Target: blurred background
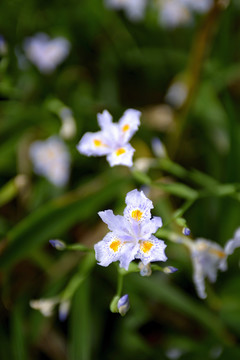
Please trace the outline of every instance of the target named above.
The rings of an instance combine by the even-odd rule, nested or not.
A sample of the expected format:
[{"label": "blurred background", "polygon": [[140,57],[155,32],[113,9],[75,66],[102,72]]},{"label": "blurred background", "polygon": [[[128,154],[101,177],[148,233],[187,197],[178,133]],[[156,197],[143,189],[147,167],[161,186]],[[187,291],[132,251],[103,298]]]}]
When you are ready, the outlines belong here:
[{"label": "blurred background", "polygon": [[[187,249],[166,239],[168,260],[166,264],[179,268],[176,273],[167,275],[161,272],[154,272],[151,277],[142,277],[137,273],[128,274],[124,279],[123,294],[129,294],[131,308],[125,317],[110,312],[109,305],[116,292],[118,272],[114,263],[106,268],[96,265],[94,253],[70,250],[58,251],[49,244],[49,239],[59,239],[70,245],[77,244],[92,249],[94,244],[102,239],[108,230],[96,213],[112,208],[116,214],[122,214],[126,193],[135,188],[144,189],[154,204],[154,215],[161,216],[167,229],[181,234],[183,224],[190,227],[192,239],[200,237],[210,239],[223,246],[240,225],[240,123],[238,117],[240,109],[240,1],[134,0],[78,0],[41,2],[34,0],[2,0],[0,4],[0,218],[0,284],[1,288],[0,359],[27,360],[150,359],[240,359],[240,274],[238,249],[228,260],[228,271],[218,274],[217,282],[207,286],[207,300],[198,299],[192,279],[192,262]],[[76,147],[83,133],[99,131],[96,114],[107,108],[117,122],[128,107],[142,111],[140,128],[131,141],[135,150],[133,170],[122,166],[110,168],[105,158],[86,157],[78,152]],[[193,201],[192,194],[200,189],[203,195]],[[55,151],[52,147],[54,136],[60,147]],[[47,157],[57,160],[48,163]],[[31,144],[37,144],[35,153]]]}]

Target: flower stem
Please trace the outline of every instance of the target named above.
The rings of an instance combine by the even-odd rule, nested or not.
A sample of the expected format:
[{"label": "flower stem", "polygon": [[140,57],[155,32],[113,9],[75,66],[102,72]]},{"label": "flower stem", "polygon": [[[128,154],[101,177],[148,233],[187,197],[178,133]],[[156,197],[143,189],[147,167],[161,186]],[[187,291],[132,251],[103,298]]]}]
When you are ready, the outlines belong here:
[{"label": "flower stem", "polygon": [[172,158],[176,157],[182,137],[184,131],[186,126],[188,114],[195,98],[200,81],[201,74],[203,67],[207,51],[210,47],[213,37],[216,26],[218,20],[222,10],[225,8],[223,2],[219,0],[215,0],[213,7],[207,15],[202,25],[196,35],[193,41],[192,45],[192,49],[189,56],[189,63],[188,68],[186,71],[186,76],[188,83],[188,94],[185,101],[176,117],[176,126],[175,131],[170,134],[169,143],[169,151]]}]

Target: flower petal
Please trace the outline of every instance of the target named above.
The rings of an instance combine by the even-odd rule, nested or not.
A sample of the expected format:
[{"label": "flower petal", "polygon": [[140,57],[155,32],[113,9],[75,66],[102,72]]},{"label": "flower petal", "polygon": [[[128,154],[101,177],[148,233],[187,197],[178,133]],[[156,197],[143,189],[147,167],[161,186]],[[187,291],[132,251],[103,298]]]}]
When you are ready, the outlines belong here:
[{"label": "flower petal", "polygon": [[150,239],[148,238],[157,231],[162,225],[162,221],[161,217],[153,217],[152,219],[142,222],[141,227],[141,238],[144,240]]},{"label": "flower petal", "polygon": [[163,240],[158,239],[154,236],[152,236],[147,240],[143,240],[139,242],[139,248],[136,256],[134,257],[141,259],[142,263],[146,266],[149,262],[158,261],[165,261],[168,259],[167,258],[164,251],[166,247],[166,245]]},{"label": "flower petal", "polygon": [[98,123],[101,129],[104,130],[108,130],[108,128],[112,123],[112,117],[110,113],[106,110],[105,109],[102,113],[98,113],[97,115]]},{"label": "flower petal", "polygon": [[82,154],[89,156],[100,156],[108,154],[112,151],[108,144],[107,145],[105,135],[103,131],[98,131],[100,132],[92,133],[89,132],[84,135],[80,141],[77,146],[78,151]]},{"label": "flower petal", "polygon": [[139,223],[139,224],[147,220],[150,220],[151,216],[151,210],[153,207],[152,201],[147,198],[144,194],[143,191],[139,191],[136,189],[127,194],[126,199],[125,201],[127,205],[124,211],[124,216],[128,221],[133,222],[133,221]]},{"label": "flower petal", "polygon": [[96,260],[97,260],[99,265],[106,267],[107,266],[111,263],[116,261],[120,259],[121,255],[121,251],[124,244],[121,240],[117,238],[115,234],[113,232],[109,232],[103,239],[103,240],[94,245],[95,254]]},{"label": "flower petal", "polygon": [[193,281],[195,285],[197,293],[200,298],[204,299],[207,297],[205,289],[205,284],[203,270],[202,266],[197,257],[193,256],[192,255],[193,269]]},{"label": "flower petal", "polygon": [[133,165],[132,157],[135,150],[130,144],[126,144],[126,145],[118,147],[107,156],[107,160],[112,168],[114,166],[117,165],[122,165],[130,167]]},{"label": "flower petal", "polygon": [[122,117],[120,118],[119,123],[119,128],[123,142],[123,143],[127,143],[132,137],[135,132],[137,131],[140,124],[140,120],[141,112],[133,109],[129,109],[124,112],[124,113]]},{"label": "flower petal", "polygon": [[122,241],[131,241],[132,237],[129,230],[129,224],[126,219],[122,216],[118,215],[114,215],[113,211],[111,210],[104,210],[106,211],[102,211],[98,212],[98,214],[101,218],[108,226],[109,230],[113,231],[117,236],[120,236]]},{"label": "flower petal", "polygon": [[124,248],[122,248],[121,256],[120,261],[120,267],[125,268],[123,269],[128,270],[129,265],[131,261],[135,258],[139,248],[139,244],[134,242],[127,242],[124,244]]},{"label": "flower petal", "polygon": [[240,228],[238,229],[237,229],[234,235],[234,239],[232,239],[228,241],[227,242],[224,249],[226,254],[229,255],[233,254],[234,250],[239,247],[240,247]]}]

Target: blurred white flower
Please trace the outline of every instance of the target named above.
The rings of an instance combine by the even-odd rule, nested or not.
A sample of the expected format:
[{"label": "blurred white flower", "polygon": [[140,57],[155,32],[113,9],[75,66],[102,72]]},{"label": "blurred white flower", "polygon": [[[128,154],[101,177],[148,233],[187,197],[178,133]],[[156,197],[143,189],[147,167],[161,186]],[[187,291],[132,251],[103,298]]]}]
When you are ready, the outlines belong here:
[{"label": "blurred white flower", "polygon": [[75,120],[73,116],[72,112],[69,108],[65,107],[63,107],[59,113],[59,115],[62,121],[62,126],[60,130],[60,136],[64,138],[65,139],[71,139],[76,133],[76,125]]},{"label": "blurred white flower", "polygon": [[188,89],[187,85],[183,82],[179,81],[175,82],[169,87],[165,99],[167,102],[168,103],[175,108],[179,108],[182,106],[186,99],[188,94]]},{"label": "blurred white flower", "polygon": [[105,3],[108,8],[110,8],[118,10],[124,10],[129,19],[133,20],[131,21],[136,21],[140,20],[144,17],[146,5],[147,5],[147,0],[105,0]]},{"label": "blurred white flower", "polygon": [[201,13],[204,13],[210,10],[210,9],[213,5],[213,0],[180,0],[180,2],[184,5],[190,10]]},{"label": "blurred white flower", "polygon": [[182,4],[180,0],[164,0],[160,2],[159,20],[162,25],[167,28],[173,28],[191,23],[192,17],[191,13],[187,7]]},{"label": "blurred white flower", "polygon": [[166,355],[169,359],[174,360],[176,360],[180,358],[183,354],[183,351],[181,349],[177,348],[170,348],[166,351]]},{"label": "blurred white flower", "polygon": [[46,317],[50,317],[53,313],[55,307],[58,303],[59,302],[58,298],[49,298],[47,299],[42,299],[30,300],[30,305],[33,309],[38,310],[42,313],[42,315]]},{"label": "blurred white flower", "polygon": [[23,47],[27,57],[30,61],[36,65],[40,72],[45,73],[49,73],[53,72],[58,65],[68,56],[70,49],[70,44],[68,40],[63,37],[58,37],[51,39],[47,34],[43,33],[38,33],[32,37],[30,37],[25,39]]},{"label": "blurred white flower", "polygon": [[202,13],[208,12],[213,5],[213,0],[159,0],[160,8],[159,16],[160,22],[164,27],[169,28],[173,28],[184,25],[188,25],[192,22],[192,18],[193,12]]},{"label": "blurred white flower", "polygon": [[69,178],[70,168],[70,156],[67,149],[65,144],[58,136],[53,136],[44,141],[36,141],[30,145],[30,156],[34,166],[34,170],[38,175],[42,175],[47,178],[50,182],[59,187],[64,186],[67,182]]},{"label": "blurred white flower", "polygon": [[159,158],[163,158],[166,157],[167,154],[166,149],[162,142],[159,138],[155,137],[152,140],[152,149],[155,156]]},{"label": "blurred white flower", "polygon": [[224,248],[214,242],[201,238],[197,239],[195,242],[189,243],[189,247],[191,251],[191,255],[193,264],[193,280],[195,284],[197,293],[199,297],[203,299],[207,297],[205,289],[205,277],[212,283],[216,281],[217,275],[217,270],[226,271],[227,269],[227,257],[232,254],[237,247],[240,247],[240,228],[234,233],[234,238],[230,240],[226,243]]},{"label": "blurred white flower", "polygon": [[56,306],[59,305],[59,311],[58,309],[59,316],[59,320],[62,321],[66,320],[67,317],[69,312],[70,306],[71,305],[70,300],[61,300],[58,296],[51,298],[44,298],[40,299],[30,300],[30,307],[34,309],[40,311],[43,316],[48,317],[52,316]]}]

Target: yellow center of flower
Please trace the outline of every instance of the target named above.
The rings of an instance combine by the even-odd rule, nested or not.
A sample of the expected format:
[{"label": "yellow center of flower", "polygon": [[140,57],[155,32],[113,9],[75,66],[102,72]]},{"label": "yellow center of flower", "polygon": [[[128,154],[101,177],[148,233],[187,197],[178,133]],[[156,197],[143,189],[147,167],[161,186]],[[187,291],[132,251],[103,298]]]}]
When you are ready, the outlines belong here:
[{"label": "yellow center of flower", "polygon": [[51,149],[49,150],[48,151],[47,155],[48,159],[53,159],[55,156],[55,152]]},{"label": "yellow center of flower", "polygon": [[99,147],[103,145],[101,141],[97,139],[94,139],[94,145],[97,147]]},{"label": "yellow center of flower", "polygon": [[154,244],[148,241],[142,241],[140,245],[140,248],[142,252],[147,253],[150,251],[153,245]]},{"label": "yellow center of flower", "polygon": [[133,211],[132,211],[131,215],[134,220],[140,221],[142,217],[143,213],[138,209]]},{"label": "yellow center of flower", "polygon": [[226,255],[224,251],[223,253],[223,251],[212,248],[211,248],[207,251],[210,251],[208,252],[220,258],[224,258]]},{"label": "yellow center of flower", "polygon": [[115,240],[114,239],[110,245],[110,248],[115,252],[117,252],[118,251],[121,244],[120,240],[116,239]]},{"label": "yellow center of flower", "polygon": [[211,247],[208,245],[204,243],[199,243],[197,247],[198,251],[207,251],[207,252],[220,258],[224,258],[226,256],[225,252]]},{"label": "yellow center of flower", "polygon": [[125,132],[129,130],[130,128],[129,124],[125,124],[122,128],[122,131]]},{"label": "yellow center of flower", "polygon": [[120,148],[116,151],[116,155],[119,156],[125,153],[126,151],[124,148]]}]

